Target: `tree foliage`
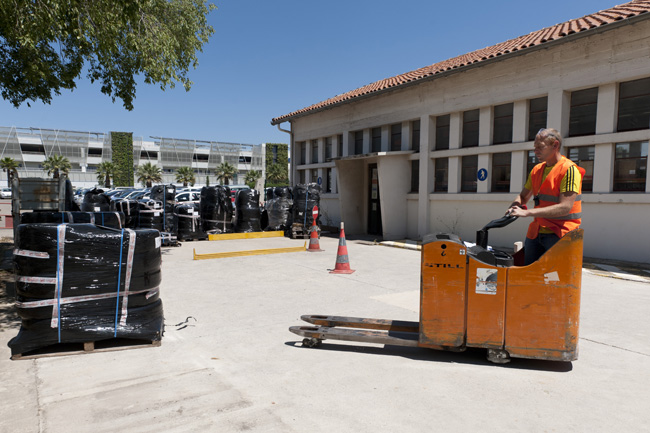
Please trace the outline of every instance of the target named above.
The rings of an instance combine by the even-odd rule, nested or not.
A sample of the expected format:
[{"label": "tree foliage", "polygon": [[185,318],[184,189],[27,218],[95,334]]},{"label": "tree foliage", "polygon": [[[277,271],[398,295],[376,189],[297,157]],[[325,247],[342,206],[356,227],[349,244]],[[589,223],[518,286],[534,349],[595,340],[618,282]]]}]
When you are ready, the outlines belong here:
[{"label": "tree foliage", "polygon": [[162,172],[161,168],[155,165],[150,162],[147,162],[142,165],[138,166],[136,173],[137,179],[142,185],[149,188],[152,187],[153,183],[157,183],[162,181]]},{"label": "tree foliage", "polygon": [[17,167],[18,169],[18,162],[12,158],[8,157],[5,157],[0,160],[0,167],[3,171],[7,172],[8,187],[11,187],[11,179],[18,176]]},{"label": "tree foliage", "polygon": [[59,95],[62,89],[72,89],[85,69],[90,80],[101,84],[101,92],[114,99],[119,98],[127,110],[132,110],[135,96],[136,76],[141,75],[147,84],[158,84],[162,90],[175,87],[175,83],[180,82],[188,91],[192,84],[187,75],[189,67],[197,68],[197,54],[215,31],[207,22],[207,15],[216,7],[205,0],[137,0],[121,1],[97,0],[2,0],[0,5],[0,90],[3,97],[17,107],[27,100],[51,103],[53,94]]},{"label": "tree foliage", "polygon": [[111,179],[114,175],[115,171],[115,165],[110,161],[103,161],[97,166],[97,170],[96,174],[98,183],[102,184],[103,182],[104,187],[109,188],[111,187]]},{"label": "tree foliage", "polygon": [[277,183],[288,182],[287,178],[286,171],[281,165],[276,163],[271,165],[267,167],[266,179],[270,182],[275,184]]},{"label": "tree foliage", "polygon": [[258,180],[261,176],[261,172],[257,170],[251,170],[246,173],[244,181],[251,189],[253,189]]},{"label": "tree foliage", "polygon": [[191,167],[180,167],[176,173],[176,182],[182,182],[184,187],[186,187],[189,185],[194,186],[196,179],[195,173]]},{"label": "tree foliage", "polygon": [[218,166],[215,171],[218,180],[222,181],[224,185],[229,185],[229,180],[234,178],[237,173],[237,168],[228,162],[224,162]]},{"label": "tree foliage", "polygon": [[43,170],[47,172],[48,175],[53,175],[53,178],[59,178],[60,172],[63,172],[66,176],[71,168],[71,164],[67,157],[62,155],[54,154],[45,159],[45,160],[42,164]]}]

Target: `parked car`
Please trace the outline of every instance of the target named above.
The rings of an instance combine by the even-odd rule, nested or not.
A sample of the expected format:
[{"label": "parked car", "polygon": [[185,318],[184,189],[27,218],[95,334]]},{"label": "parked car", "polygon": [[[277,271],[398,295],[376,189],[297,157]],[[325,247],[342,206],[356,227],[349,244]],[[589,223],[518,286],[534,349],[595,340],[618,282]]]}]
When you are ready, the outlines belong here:
[{"label": "parked car", "polygon": [[200,201],[200,193],[198,192],[191,192],[187,191],[189,192],[182,192],[176,195],[175,198],[177,203],[199,203]]},{"label": "parked car", "polygon": [[12,198],[12,189],[10,188],[2,188],[0,191],[0,198],[4,199],[8,199]]}]

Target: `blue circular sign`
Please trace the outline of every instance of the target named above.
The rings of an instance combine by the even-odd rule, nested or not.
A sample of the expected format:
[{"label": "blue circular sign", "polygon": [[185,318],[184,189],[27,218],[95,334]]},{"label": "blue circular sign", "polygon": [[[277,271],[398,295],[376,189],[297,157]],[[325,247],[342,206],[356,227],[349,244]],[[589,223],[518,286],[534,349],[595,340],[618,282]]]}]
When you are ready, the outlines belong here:
[{"label": "blue circular sign", "polygon": [[318,185],[322,185],[322,177],[318,177],[317,182]]},{"label": "blue circular sign", "polygon": [[487,169],[483,168],[477,171],[477,179],[480,181],[485,181],[487,178],[488,174]]}]

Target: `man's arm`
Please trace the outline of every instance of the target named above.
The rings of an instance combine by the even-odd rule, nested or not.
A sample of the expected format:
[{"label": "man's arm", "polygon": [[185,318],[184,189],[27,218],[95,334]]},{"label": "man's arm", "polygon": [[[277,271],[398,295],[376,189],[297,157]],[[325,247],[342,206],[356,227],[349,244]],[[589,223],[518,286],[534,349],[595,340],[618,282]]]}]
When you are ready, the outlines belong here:
[{"label": "man's arm", "polygon": [[524,187],[520,193],[511,204],[506,214],[512,214],[515,209],[521,209],[531,199],[532,195],[532,191]]},{"label": "man's arm", "polygon": [[559,203],[542,208],[524,209],[515,206],[510,208],[511,214],[512,215],[520,217],[534,217],[549,218],[565,216],[569,214],[577,197],[577,192],[565,192],[560,194]]}]

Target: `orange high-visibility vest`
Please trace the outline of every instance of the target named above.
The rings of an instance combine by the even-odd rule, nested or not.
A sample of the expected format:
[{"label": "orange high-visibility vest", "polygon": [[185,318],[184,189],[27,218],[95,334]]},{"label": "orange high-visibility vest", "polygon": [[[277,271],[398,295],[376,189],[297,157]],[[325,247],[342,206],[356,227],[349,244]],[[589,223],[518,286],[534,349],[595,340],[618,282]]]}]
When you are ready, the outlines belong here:
[{"label": "orange high-visibility vest", "polygon": [[[560,184],[565,175],[570,167],[576,165],[583,179],[586,171],[581,167],[577,166],[574,162],[562,156],[561,160],[555,164],[542,183],[543,174],[546,163],[537,164],[531,171],[532,194],[539,199],[539,204],[535,204],[535,208],[551,206],[560,202]],[[529,226],[527,234],[527,238],[533,239],[537,238],[541,226],[551,230],[560,238],[570,231],[578,228],[581,222],[581,182],[576,199],[568,215],[560,217],[535,218]]]}]

